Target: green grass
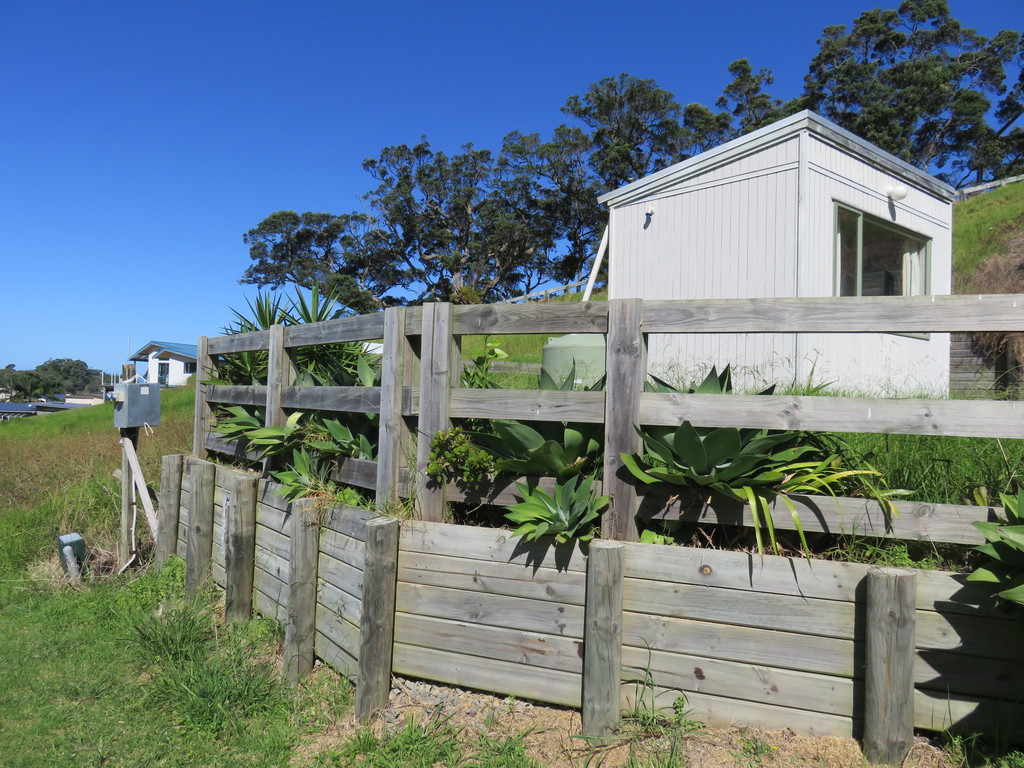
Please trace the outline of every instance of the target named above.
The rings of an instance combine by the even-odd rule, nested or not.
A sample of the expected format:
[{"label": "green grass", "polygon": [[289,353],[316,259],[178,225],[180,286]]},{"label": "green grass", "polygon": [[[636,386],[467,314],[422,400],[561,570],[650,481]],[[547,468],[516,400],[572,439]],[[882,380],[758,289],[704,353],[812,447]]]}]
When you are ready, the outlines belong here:
[{"label": "green grass", "polygon": [[1003,252],[1007,243],[1024,229],[1024,182],[1017,182],[954,204],[953,231],[954,293],[964,292],[974,269],[988,257]]}]

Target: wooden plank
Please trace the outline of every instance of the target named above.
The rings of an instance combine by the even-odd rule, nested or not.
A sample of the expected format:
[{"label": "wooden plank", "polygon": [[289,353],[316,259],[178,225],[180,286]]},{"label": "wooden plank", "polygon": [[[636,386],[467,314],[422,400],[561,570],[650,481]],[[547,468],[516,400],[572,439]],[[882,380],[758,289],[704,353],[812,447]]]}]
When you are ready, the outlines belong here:
[{"label": "wooden plank", "polygon": [[247,443],[245,439],[226,440],[215,433],[207,433],[205,441],[205,446],[208,453],[213,452],[222,454],[236,458],[244,459],[248,461],[256,461],[260,459],[261,455],[258,451],[250,451],[246,449]]},{"label": "wooden plank", "polygon": [[914,683],[917,688],[1010,701],[1020,700],[1020,693],[1024,688],[1024,662],[1019,658],[1015,660],[995,659],[985,656],[976,655],[965,649],[951,652],[928,650],[918,650],[914,662]]},{"label": "wooden plank", "polygon": [[916,617],[916,642],[918,649],[961,651],[969,654],[1013,661],[1020,659],[1019,646],[1024,634],[1020,622],[985,616],[971,617],[955,613],[939,613],[932,611],[918,611]]},{"label": "wooden plank", "polygon": [[[260,614],[274,618],[282,624],[286,622],[287,617],[286,596],[282,602],[267,594],[266,585],[274,586],[272,580],[261,578],[259,570],[257,571],[256,585],[257,589],[254,595],[254,606]],[[286,584],[283,590],[287,590]]]},{"label": "wooden plank", "polygon": [[[895,501],[896,516],[887,516],[878,503],[869,499],[842,497],[793,495],[789,497],[805,531],[896,539],[955,543],[976,545],[984,539],[972,523],[993,519],[999,508]],[[679,520],[690,523],[753,526],[754,522],[749,505],[718,496],[706,497],[688,489],[650,486],[642,491],[639,513],[642,519]],[[788,506],[778,497],[769,502],[775,527],[782,530],[795,530],[796,526]]]},{"label": "wooden plank", "polygon": [[621,542],[598,540],[591,543],[586,578],[586,601],[581,722],[583,735],[603,740],[613,737],[620,725],[619,698],[622,661],[623,549]]},{"label": "wooden plank", "polygon": [[329,529],[323,526],[321,531],[320,544],[321,555],[330,557],[345,563],[358,570],[362,570],[365,557],[365,544],[358,539]]},{"label": "wooden plank", "polygon": [[375,489],[377,477],[377,463],[373,461],[351,458],[344,458],[338,468],[331,472],[331,476],[335,481],[367,489]]},{"label": "wooden plank", "polygon": [[324,633],[318,629],[315,635],[315,653],[339,673],[353,681],[357,680],[358,661],[349,648],[353,647],[358,648],[358,629],[344,622],[334,622],[331,634]]},{"label": "wooden plank", "polygon": [[638,451],[642,444],[634,426],[640,422],[640,403],[647,367],[646,341],[641,329],[644,306],[641,299],[621,299],[610,302],[607,348],[606,379],[604,422],[604,461],[603,468],[604,494],[610,497],[610,504],[602,516],[602,537],[632,541],[638,536],[635,518],[639,505],[635,483],[622,463],[621,454]]},{"label": "wooden plank", "polygon": [[318,631],[315,636],[315,654],[331,667],[339,674],[353,681],[357,679],[356,672],[358,664],[356,659],[342,647],[334,643],[331,638]]},{"label": "wooden plank", "polygon": [[202,460],[207,457],[205,438],[210,429],[212,421],[212,410],[207,400],[209,386],[205,383],[207,378],[215,376],[216,372],[213,365],[206,336],[199,336],[197,346],[197,371],[195,375],[196,394],[193,429],[193,455]]},{"label": "wooden plank", "polygon": [[360,541],[365,541],[366,524],[372,519],[378,516],[377,512],[347,505],[338,505],[326,510],[322,517],[322,524],[324,528]]},{"label": "wooden plank", "polygon": [[[286,513],[290,511],[291,503],[282,497],[284,489],[280,484],[267,479],[262,479],[259,484],[257,502],[262,514],[273,514],[274,510],[280,513]],[[262,520],[265,524],[270,525]]]},{"label": "wooden plank", "polygon": [[847,639],[855,638],[857,610],[855,604],[848,602],[734,590],[725,591],[698,586],[626,578],[624,584],[624,605],[626,611],[682,618]]},{"label": "wooden plank", "polygon": [[458,385],[458,352],[452,334],[452,305],[447,303],[423,305],[423,334],[421,355],[420,388],[421,399],[417,437],[416,467],[418,482],[415,499],[417,517],[422,520],[442,521],[446,510],[444,487],[429,479],[425,471],[429,463],[430,443],[437,432],[450,428],[449,407],[450,390]]},{"label": "wooden plank", "polygon": [[870,566],[854,563],[813,560],[700,548],[628,543],[625,548],[624,576],[631,578],[801,597],[848,601],[856,599],[858,590]]},{"label": "wooden plank", "polygon": [[204,580],[209,577],[212,555],[215,464],[203,463],[190,463],[190,473],[192,477],[192,489],[188,519],[188,526],[185,590],[187,596],[194,596],[201,587]]},{"label": "wooden plank", "polygon": [[256,530],[256,535],[257,547],[265,550],[286,561],[288,560],[290,549],[290,536],[258,523]]},{"label": "wooden plank", "polygon": [[182,476],[184,469],[184,457],[181,453],[162,456],[160,489],[158,493],[158,506],[159,518],[158,533],[154,558],[154,567],[158,570],[162,569],[168,558],[176,553],[181,501]]},{"label": "wooden plank", "polygon": [[412,447],[411,435],[402,413],[403,387],[411,381],[413,355],[406,333],[406,308],[387,308],[384,314],[383,356],[381,362],[380,412],[378,447],[376,489],[376,505],[383,507],[398,501],[399,474]]},{"label": "wooden plank", "polygon": [[289,576],[289,563],[287,557],[281,557],[267,549],[261,547],[258,539],[255,556],[255,567],[262,570],[287,584]]},{"label": "wooden plank", "polygon": [[345,615],[329,611],[318,611],[316,622],[316,631],[344,650],[354,658],[358,660],[361,630],[359,626],[348,619]]},{"label": "wooden plank", "polygon": [[537,334],[578,333],[605,333],[608,329],[608,301],[566,304],[522,305],[492,304],[455,307],[453,332],[458,335]]},{"label": "wooden plank", "polygon": [[907,569],[873,567],[868,571],[867,582],[865,696],[864,715],[864,754],[870,763],[901,764],[913,744],[914,694],[913,672],[915,645],[915,572]]},{"label": "wooden plank", "polygon": [[1017,438],[1024,432],[1024,402],[983,400],[884,399],[812,396],[770,395],[716,395],[643,393],[637,423],[672,426],[688,421],[697,426],[792,430]]},{"label": "wooden plank", "polygon": [[346,317],[314,323],[305,323],[286,327],[285,344],[287,348],[359,341],[373,341],[382,338],[384,327],[384,314],[379,312],[377,313]]},{"label": "wooden plank", "polygon": [[254,585],[257,592],[261,592],[267,597],[287,609],[288,590],[287,576],[286,572],[283,579],[275,572],[266,570],[258,562],[254,570]]},{"label": "wooden plank", "polygon": [[407,551],[440,554],[486,561],[526,564],[532,567],[548,567],[563,570],[583,572],[586,566],[586,558],[575,543],[569,546],[555,548],[544,543],[532,543],[513,536],[509,530],[470,527],[422,521],[404,521],[401,529],[400,562],[403,553]]},{"label": "wooden plank", "polygon": [[604,418],[605,392],[569,392],[534,390],[501,390],[501,397],[496,397],[493,390],[468,389],[455,389],[450,394],[450,416],[454,418],[473,418],[600,423]]},{"label": "wooden plank", "polygon": [[255,559],[256,513],[256,490],[257,480],[255,476],[235,473],[230,499],[225,501],[224,521],[225,549],[224,554],[226,587],[225,598],[225,620],[230,621],[248,620],[252,614],[253,583]]},{"label": "wooden plank", "polygon": [[262,330],[253,332],[209,338],[209,354],[214,355],[222,355],[240,352],[264,350],[268,349],[269,339],[269,330]]},{"label": "wooden plank", "polygon": [[940,692],[917,690],[914,697],[914,727],[935,731],[951,730],[956,733],[969,734],[987,733],[1000,736],[1012,744],[1020,744],[1024,739],[1024,707],[1018,702],[1003,702],[974,697],[951,695]]},{"label": "wooden plank", "polygon": [[282,405],[282,395],[284,388],[290,385],[294,377],[294,368],[284,345],[284,325],[276,324],[269,329],[268,349],[268,380],[265,390],[265,402],[266,426],[285,426],[287,416]]},{"label": "wooden plank", "polygon": [[544,600],[583,606],[585,597],[585,577],[584,573],[559,571],[553,568],[537,568],[485,561],[406,551],[399,557],[399,579],[404,582],[539,600]]},{"label": "wooden plank", "polygon": [[281,396],[282,407],[305,410],[320,410],[342,412],[354,412],[372,414],[380,413],[380,388],[361,386],[330,386],[298,387],[290,386],[283,388]]},{"label": "wooden plank", "polygon": [[623,679],[649,683],[658,687],[683,691],[688,697],[695,692],[772,705],[852,717],[855,706],[855,685],[852,679],[769,666],[725,661],[706,656],[669,653],[628,646],[623,651]]},{"label": "wooden plank", "polygon": [[848,677],[853,677],[855,670],[855,645],[854,641],[691,620],[670,618],[649,614],[638,614],[624,611],[624,644],[646,650],[661,650],[733,661]]},{"label": "wooden plank", "polygon": [[362,568],[355,568],[341,561],[320,552],[319,566],[323,571],[319,573],[319,577],[323,582],[328,583],[358,599],[362,599],[365,579]]},{"label": "wooden plank", "polygon": [[395,641],[408,645],[443,650],[456,654],[479,656],[490,659],[582,675],[583,640],[539,633],[403,613],[397,613],[395,620]]},{"label": "wooden plank", "polygon": [[218,385],[209,385],[207,396],[207,402],[216,403],[257,406],[264,407],[267,396],[267,386]]},{"label": "wooden plank", "polygon": [[294,518],[291,533],[291,546],[289,560],[289,585],[288,618],[285,630],[284,655],[284,678],[294,686],[312,670],[314,659],[314,634],[319,548],[318,541],[319,531],[317,502],[312,499],[300,499],[293,504]]},{"label": "wooden plank", "polygon": [[[499,475],[491,486],[485,489],[466,489],[453,482],[446,485],[446,493],[449,501],[463,501],[474,504],[498,506],[508,506],[522,501],[522,497],[517,487],[516,482],[542,488],[550,493],[556,489],[556,479],[549,477],[523,477],[515,478]],[[602,485],[600,481],[595,481],[593,488],[594,493],[600,495]]]},{"label": "wooden plank", "polygon": [[[317,614],[319,623],[322,612],[342,618],[357,628],[360,624],[362,612],[362,602],[361,598],[343,590],[328,582],[321,580],[318,590],[317,600],[318,604]],[[357,654],[357,648],[353,650],[353,654]]]},{"label": "wooden plank", "polygon": [[367,522],[365,572],[361,619],[359,625],[358,675],[359,683],[356,691],[355,706],[356,718],[365,723],[377,712],[387,706],[390,689],[392,665],[391,660],[395,634],[395,611],[399,525],[398,519],[379,517]]},{"label": "wooden plank", "polygon": [[790,332],[816,333],[849,332],[919,333],[969,331],[1015,331],[1024,329],[1024,294],[896,297],[845,297],[645,301],[642,322],[646,333],[765,333]]},{"label": "wooden plank", "polygon": [[578,606],[564,605],[543,601],[467,592],[459,590],[418,585],[399,582],[396,600],[396,610],[407,613],[508,628],[578,638],[583,636],[583,609]]},{"label": "wooden plank", "polygon": [[[850,718],[790,708],[780,707],[699,693],[690,693],[685,696],[684,708],[688,717],[713,727],[753,727],[783,730],[788,729],[805,736],[850,738],[858,729],[858,723]],[[632,683],[622,685],[621,705],[624,712],[632,712],[638,708],[671,711],[680,697],[680,691],[676,689],[649,688]]]},{"label": "wooden plank", "polygon": [[393,670],[396,674],[431,679],[439,682],[537,701],[572,707],[580,707],[580,676],[576,674],[532,667],[462,654],[396,643],[393,655]]},{"label": "wooden plank", "polygon": [[991,597],[991,589],[985,584],[974,582],[966,582],[964,574],[946,571],[919,571],[917,579],[917,606],[919,610],[935,611],[946,614],[966,614],[975,618],[987,617],[1000,618],[1015,623],[1019,621],[1010,605],[1005,604],[997,605]]}]

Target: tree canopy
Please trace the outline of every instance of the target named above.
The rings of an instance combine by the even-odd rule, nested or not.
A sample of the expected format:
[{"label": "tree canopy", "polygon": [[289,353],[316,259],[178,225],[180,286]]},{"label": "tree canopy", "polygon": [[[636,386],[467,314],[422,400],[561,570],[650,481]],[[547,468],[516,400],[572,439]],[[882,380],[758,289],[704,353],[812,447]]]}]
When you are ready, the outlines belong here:
[{"label": "tree canopy", "polygon": [[579,280],[595,252],[608,215],[597,202],[599,195],[807,108],[956,186],[1024,173],[1024,41],[1017,31],[1004,30],[989,38],[951,18],[946,0],[905,0],[894,10],[866,10],[850,24],[825,27],[799,94],[786,102],[768,93],[775,75],[741,58],[728,66],[729,81],[713,107],[694,102],[683,104],[654,81],[625,74],[604,78],[566,101],[561,111],[568,119],[545,138],[538,133],[509,132],[497,153],[468,144],[450,155],[432,148],[425,137],[418,144],[389,146],[362,164],[375,187],[364,195],[364,210],[346,214],[275,211],[243,236],[252,260],[241,282],[277,288],[289,283],[331,292],[357,313],[395,304],[440,300],[462,303],[495,301],[529,291],[546,282]]}]

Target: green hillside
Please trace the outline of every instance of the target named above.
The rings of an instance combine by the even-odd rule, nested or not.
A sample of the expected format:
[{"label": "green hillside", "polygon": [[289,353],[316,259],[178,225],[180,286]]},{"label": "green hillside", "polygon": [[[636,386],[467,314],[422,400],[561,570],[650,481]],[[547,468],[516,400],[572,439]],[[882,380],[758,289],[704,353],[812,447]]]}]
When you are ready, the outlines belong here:
[{"label": "green hillside", "polygon": [[1004,253],[1011,248],[1021,250],[1024,233],[1024,182],[1017,182],[954,204],[953,255],[953,284],[955,293],[967,292],[971,274],[986,258]]}]

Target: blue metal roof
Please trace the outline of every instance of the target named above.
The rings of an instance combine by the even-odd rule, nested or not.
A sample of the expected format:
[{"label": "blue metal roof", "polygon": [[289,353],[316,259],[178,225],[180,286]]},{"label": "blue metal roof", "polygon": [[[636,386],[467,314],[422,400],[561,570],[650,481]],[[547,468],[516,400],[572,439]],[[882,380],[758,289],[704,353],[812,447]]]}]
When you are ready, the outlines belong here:
[{"label": "blue metal roof", "polygon": [[130,357],[131,360],[144,361],[149,359],[150,355],[154,352],[158,352],[158,357],[163,355],[165,352],[177,356],[190,358],[194,360],[197,358],[197,345],[158,341],[150,341]]}]

